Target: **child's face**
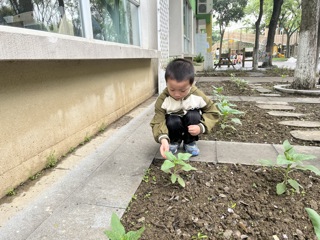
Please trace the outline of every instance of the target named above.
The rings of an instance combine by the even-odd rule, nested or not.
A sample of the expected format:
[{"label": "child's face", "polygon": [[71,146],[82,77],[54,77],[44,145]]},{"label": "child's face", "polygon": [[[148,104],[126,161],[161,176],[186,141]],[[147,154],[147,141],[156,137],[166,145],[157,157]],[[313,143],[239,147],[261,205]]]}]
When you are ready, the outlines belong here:
[{"label": "child's face", "polygon": [[189,80],[185,80],[178,82],[177,80],[168,78],[170,79],[167,79],[167,85],[170,96],[174,98],[176,100],[181,100],[188,95],[191,87]]}]

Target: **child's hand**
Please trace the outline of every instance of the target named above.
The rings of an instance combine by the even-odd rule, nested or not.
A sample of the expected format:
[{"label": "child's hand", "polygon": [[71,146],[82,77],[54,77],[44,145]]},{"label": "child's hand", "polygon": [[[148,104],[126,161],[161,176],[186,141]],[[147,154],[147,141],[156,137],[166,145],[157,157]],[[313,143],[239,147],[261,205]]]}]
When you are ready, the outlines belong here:
[{"label": "child's hand", "polygon": [[161,141],[160,152],[162,156],[162,157],[166,159],[166,157],[164,153],[167,151],[169,151],[169,143],[167,139],[162,139]]},{"label": "child's hand", "polygon": [[201,130],[199,126],[197,125],[189,125],[188,127],[188,131],[192,136],[196,136],[200,134]]}]

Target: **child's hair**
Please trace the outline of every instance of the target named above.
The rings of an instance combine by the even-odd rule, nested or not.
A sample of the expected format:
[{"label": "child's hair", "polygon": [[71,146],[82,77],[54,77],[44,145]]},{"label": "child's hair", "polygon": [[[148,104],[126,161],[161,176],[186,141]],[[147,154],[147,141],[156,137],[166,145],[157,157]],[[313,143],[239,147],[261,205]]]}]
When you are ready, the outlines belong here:
[{"label": "child's hair", "polygon": [[189,80],[190,84],[192,85],[194,81],[194,67],[191,61],[185,59],[177,58],[170,62],[167,66],[165,74],[165,78],[166,82],[170,77],[170,79],[174,79],[179,82],[186,80]]}]

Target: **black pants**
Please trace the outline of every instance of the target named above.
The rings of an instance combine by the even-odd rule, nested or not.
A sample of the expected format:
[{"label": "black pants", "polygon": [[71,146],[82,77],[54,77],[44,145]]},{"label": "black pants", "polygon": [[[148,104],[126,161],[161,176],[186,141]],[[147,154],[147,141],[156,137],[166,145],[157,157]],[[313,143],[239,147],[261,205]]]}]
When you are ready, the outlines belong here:
[{"label": "black pants", "polygon": [[198,141],[198,136],[192,136],[188,131],[188,126],[191,125],[195,125],[199,124],[201,119],[201,115],[198,110],[189,110],[185,116],[181,117],[177,115],[171,114],[166,115],[166,124],[169,131],[169,137],[171,142],[179,142],[184,141],[184,144],[188,144],[194,141]]}]

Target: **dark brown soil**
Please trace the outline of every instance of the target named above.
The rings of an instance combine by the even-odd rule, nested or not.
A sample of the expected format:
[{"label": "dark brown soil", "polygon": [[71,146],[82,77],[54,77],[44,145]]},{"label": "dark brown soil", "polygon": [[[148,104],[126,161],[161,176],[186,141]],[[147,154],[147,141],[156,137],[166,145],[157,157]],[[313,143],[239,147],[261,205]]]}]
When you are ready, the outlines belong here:
[{"label": "dark brown soil", "polygon": [[[162,162],[153,162],[147,176],[138,189],[130,205],[122,219],[126,229],[135,230],[144,225],[146,229],[141,239],[148,240],[153,239],[162,240],[185,239],[198,239],[193,237],[200,233],[206,235],[208,239],[257,239],[266,240],[277,239],[272,236],[276,235],[279,239],[316,239],[313,228],[304,207],[318,208],[320,189],[320,178],[304,172],[296,172],[294,176],[304,188],[304,193],[300,194],[290,191],[286,194],[279,196],[275,193],[276,184],[282,181],[280,173],[276,171],[256,166],[202,163],[192,162],[197,171],[190,172],[183,177],[187,182],[185,188],[170,183],[169,176],[160,170]],[[230,238],[225,236],[231,234]]]},{"label": "dark brown soil", "polygon": [[[306,130],[306,128],[292,127],[279,124],[280,121],[295,120],[297,119],[286,117],[277,117],[269,115],[267,112],[272,111],[258,108],[256,102],[231,102],[237,106],[233,107],[245,113],[241,116],[237,116],[241,121],[243,125],[235,125],[236,131],[230,128],[227,128],[223,131],[218,124],[212,133],[200,136],[202,140],[215,140],[220,141],[243,142],[259,143],[282,144],[284,140],[288,139],[292,145],[316,146],[320,146],[320,142],[312,142],[296,139],[291,136],[290,131],[297,130]],[[237,87],[236,84],[230,81],[224,81],[222,82],[205,82],[197,83],[197,86],[207,94],[212,96],[212,86],[219,87],[223,86],[223,90],[222,94],[226,96],[260,96],[258,92],[248,87],[242,90]],[[289,103],[289,105],[296,108],[293,112],[308,114],[300,118],[300,120],[309,121],[319,121],[320,117],[320,110],[318,104]],[[262,83],[263,88],[273,89],[274,84],[279,84],[277,83]],[[281,94],[282,96],[289,97],[306,97],[306,95],[298,95],[300,96],[289,94],[285,95]],[[307,130],[319,130],[320,128],[308,128]]]},{"label": "dark brown soil", "polygon": [[[280,196],[276,194],[276,184],[283,180],[281,173],[272,169],[258,166],[219,164],[192,162],[191,165],[197,168],[197,171],[190,172],[182,176],[186,181],[186,188],[171,184],[169,175],[159,170],[163,161],[153,161],[122,219],[123,224],[127,230],[135,230],[144,225],[146,229],[141,239],[149,240],[154,239],[160,240],[185,239],[268,239],[272,240],[281,239],[316,239],[313,227],[304,208],[309,207],[319,212],[320,186],[320,177],[309,172],[295,171],[291,177],[297,180],[304,188],[300,194],[290,190]],[[229,128],[223,130],[217,125],[212,134],[202,136],[201,139],[206,140],[280,144],[287,139],[294,145],[301,145],[320,146],[320,142],[307,142],[291,138],[290,131],[299,128],[286,126],[278,124],[279,121],[293,119],[275,117],[267,114],[269,110],[257,109],[255,102],[234,102],[238,110],[244,111],[245,115],[241,116],[242,125],[236,125],[237,132]],[[310,114],[301,119],[319,121],[320,117],[319,105],[315,104],[305,104],[289,103],[296,108],[295,112]],[[254,96],[259,94],[249,89],[240,90],[230,82],[215,82],[214,85],[218,87],[224,85],[224,95],[241,96]],[[208,94],[212,96],[212,83],[198,83],[197,86]],[[262,84],[272,89],[273,83]],[[208,238],[196,238],[201,234]],[[320,128],[312,128],[319,131]]]}]

